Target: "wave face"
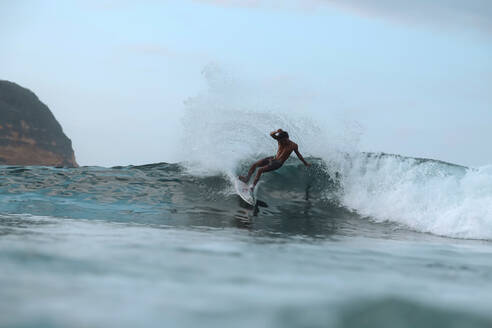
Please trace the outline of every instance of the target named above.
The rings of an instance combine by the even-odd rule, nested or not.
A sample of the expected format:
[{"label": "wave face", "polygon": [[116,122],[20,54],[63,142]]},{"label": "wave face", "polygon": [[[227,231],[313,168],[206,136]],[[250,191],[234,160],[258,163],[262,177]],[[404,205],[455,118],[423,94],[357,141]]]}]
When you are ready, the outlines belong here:
[{"label": "wave face", "polygon": [[[354,224],[349,222],[357,216],[324,198],[324,194],[333,188],[333,183],[320,164],[314,170],[302,170],[293,165],[287,165],[277,172],[265,176],[258,193],[260,201],[258,208],[252,208],[243,202],[235,193],[230,178],[225,174],[205,176],[190,174],[184,166],[177,164],[158,163],[148,165],[107,168],[85,167],[70,169],[39,167],[0,167],[0,207],[3,213],[18,214],[28,213],[32,215],[116,221],[178,226],[243,227],[254,225],[253,229],[284,234],[327,235]],[[253,220],[260,215],[266,220]]]},{"label": "wave face", "polygon": [[[409,158],[393,155],[360,153],[341,157],[337,161],[309,158],[315,164],[308,169],[294,159],[290,159],[281,169],[264,175],[258,187],[259,208],[253,209],[240,201],[232,187],[232,176],[246,171],[252,159],[240,161],[234,171],[206,175],[192,173],[186,165],[161,163],[148,165],[107,168],[87,167],[72,169],[61,169],[41,167],[1,167],[0,204],[4,213],[23,213],[64,217],[178,225],[204,225],[217,227],[255,224],[257,228],[265,231],[309,235],[313,236],[376,230],[380,233],[387,227],[381,222],[391,222],[418,232],[427,232],[444,236],[475,239],[492,239],[492,172],[489,168],[471,169],[437,161]],[[251,221],[252,216],[266,217],[264,220]]]}]

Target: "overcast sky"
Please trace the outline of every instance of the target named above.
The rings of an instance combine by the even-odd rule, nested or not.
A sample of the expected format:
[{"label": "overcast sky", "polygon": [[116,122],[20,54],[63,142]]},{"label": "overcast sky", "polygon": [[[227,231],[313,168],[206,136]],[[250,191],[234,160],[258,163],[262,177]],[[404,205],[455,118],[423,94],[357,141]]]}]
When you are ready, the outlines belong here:
[{"label": "overcast sky", "polygon": [[261,85],[268,84],[276,97],[283,94],[296,98],[295,106],[317,120],[336,118],[356,123],[362,130],[360,149],[368,151],[382,151],[412,156],[427,157],[473,166],[492,164],[492,50],[492,0],[281,0],[71,1],[0,0],[0,79],[10,80],[30,89],[51,109],[72,141],[79,164],[107,166],[181,160],[178,148],[186,99],[205,92],[208,87],[202,71],[212,64],[238,79]]}]

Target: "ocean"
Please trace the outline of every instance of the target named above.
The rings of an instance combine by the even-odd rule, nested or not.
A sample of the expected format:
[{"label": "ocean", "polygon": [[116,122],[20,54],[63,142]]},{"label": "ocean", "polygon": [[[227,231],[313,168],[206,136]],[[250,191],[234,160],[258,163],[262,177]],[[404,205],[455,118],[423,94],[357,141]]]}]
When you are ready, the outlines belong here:
[{"label": "ocean", "polygon": [[379,327],[492,327],[492,167],[470,168],[438,161],[375,153],[352,153],[333,158],[307,158],[313,165],[308,169],[293,157],[278,171],[264,174],[257,189],[258,206],[249,206],[235,194],[232,181],[234,175],[244,173],[256,156],[244,157],[233,166],[212,170],[206,164],[178,163],[160,163],[137,166],[61,168],[0,166],[0,327]]}]

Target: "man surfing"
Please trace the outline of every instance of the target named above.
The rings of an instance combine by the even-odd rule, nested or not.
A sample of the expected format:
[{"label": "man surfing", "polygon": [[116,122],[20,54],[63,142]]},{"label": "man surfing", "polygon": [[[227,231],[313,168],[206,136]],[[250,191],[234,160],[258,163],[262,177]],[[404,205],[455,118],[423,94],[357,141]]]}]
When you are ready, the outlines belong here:
[{"label": "man surfing", "polygon": [[276,156],[272,157],[267,157],[256,162],[252,165],[248,172],[247,177],[239,176],[239,180],[247,184],[250,178],[259,166],[259,169],[254,180],[251,190],[255,190],[254,189],[262,174],[262,173],[276,170],[280,168],[283,164],[289,157],[292,152],[295,152],[297,156],[308,168],[311,164],[307,163],[302,156],[298,150],[298,145],[289,139],[289,136],[287,132],[282,130],[283,129],[279,129],[270,133],[270,136],[278,142],[278,150]]}]

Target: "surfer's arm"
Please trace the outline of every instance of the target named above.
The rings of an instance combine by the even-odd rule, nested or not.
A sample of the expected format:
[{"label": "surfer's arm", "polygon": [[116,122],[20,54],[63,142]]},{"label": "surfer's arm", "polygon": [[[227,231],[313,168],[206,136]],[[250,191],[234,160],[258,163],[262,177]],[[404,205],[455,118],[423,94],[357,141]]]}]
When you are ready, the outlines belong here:
[{"label": "surfer's arm", "polygon": [[277,132],[278,133],[282,131],[283,130],[279,129],[276,131],[272,131],[270,134],[270,135],[273,139],[278,140]]},{"label": "surfer's arm", "polygon": [[299,159],[303,162],[305,166],[309,166],[312,164],[307,163],[303,157],[298,150],[298,149],[297,145],[294,149],[294,151]]}]

